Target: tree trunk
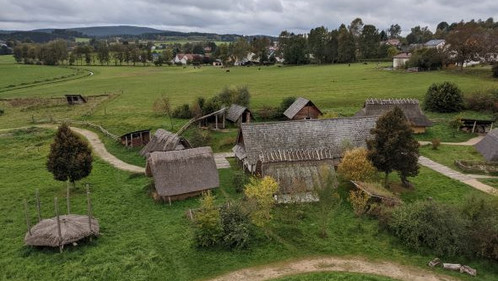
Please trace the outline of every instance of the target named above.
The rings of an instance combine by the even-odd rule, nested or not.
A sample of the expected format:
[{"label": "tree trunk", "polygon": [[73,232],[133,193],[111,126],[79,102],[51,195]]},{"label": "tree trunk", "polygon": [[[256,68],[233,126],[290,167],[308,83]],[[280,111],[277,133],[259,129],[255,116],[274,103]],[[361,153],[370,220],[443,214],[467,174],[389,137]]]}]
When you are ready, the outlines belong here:
[{"label": "tree trunk", "polygon": [[389,173],[387,172],[385,172],[384,185],[385,188],[388,188],[388,179]]}]

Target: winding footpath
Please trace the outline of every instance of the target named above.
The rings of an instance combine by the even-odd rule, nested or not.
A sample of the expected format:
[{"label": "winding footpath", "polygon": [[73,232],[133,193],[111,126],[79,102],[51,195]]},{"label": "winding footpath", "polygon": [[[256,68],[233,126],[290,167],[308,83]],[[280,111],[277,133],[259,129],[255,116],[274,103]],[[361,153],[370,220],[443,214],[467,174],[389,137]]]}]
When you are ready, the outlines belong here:
[{"label": "winding footpath", "polygon": [[399,264],[389,261],[370,261],[360,257],[353,257],[349,258],[341,257],[320,257],[318,258],[307,258],[299,260],[273,263],[268,265],[256,267],[247,268],[231,272],[207,281],[230,281],[234,280],[255,281],[261,281],[274,279],[299,274],[317,272],[345,272],[376,275],[388,277],[399,280],[408,281],[453,281],[460,280],[453,277],[436,273],[425,269]]}]

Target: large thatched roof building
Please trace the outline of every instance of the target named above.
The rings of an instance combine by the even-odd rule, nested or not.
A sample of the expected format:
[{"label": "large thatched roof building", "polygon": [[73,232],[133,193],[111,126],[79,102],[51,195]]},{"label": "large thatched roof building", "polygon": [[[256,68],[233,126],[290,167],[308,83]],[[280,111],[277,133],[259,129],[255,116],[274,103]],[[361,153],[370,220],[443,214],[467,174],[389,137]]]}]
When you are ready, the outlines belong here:
[{"label": "large thatched roof building", "polygon": [[479,142],[475,145],[475,147],[483,156],[487,161],[498,161],[498,128],[492,130]]},{"label": "large thatched roof building", "polygon": [[150,153],[156,151],[172,151],[186,149],[191,147],[190,143],[184,138],[175,134],[170,132],[163,129],[158,129],[149,141],[140,152],[140,155],[145,156]]},{"label": "large thatched roof building", "polygon": [[378,116],[383,114],[393,109],[397,106],[401,109],[410,123],[412,128],[415,133],[421,133],[425,132],[426,127],[432,126],[432,122],[425,116],[420,107],[418,100],[414,99],[367,99],[363,107],[360,111],[355,114],[355,116]]},{"label": "large thatched roof building", "polygon": [[318,172],[321,166],[332,167],[339,163],[345,146],[361,147],[366,145],[366,140],[370,135],[370,130],[375,127],[377,117],[354,117],[352,118],[344,118],[317,120],[307,120],[261,123],[242,124],[238,137],[236,145],[233,149],[235,156],[243,165],[245,169],[251,173],[263,176],[270,175],[279,181],[282,193],[298,185],[295,180],[305,185],[306,189],[310,189],[318,176]]},{"label": "large thatched roof building", "polygon": [[316,105],[311,101],[305,98],[299,97],[294,102],[291,106],[289,106],[283,114],[290,120],[312,119],[316,119],[323,114]]},{"label": "large thatched roof building", "polygon": [[146,166],[146,175],[154,178],[155,189],[158,196],[167,200],[179,200],[200,194],[203,191],[215,188],[219,186],[219,177],[214,158],[213,153],[210,147],[200,147],[198,148],[188,149],[176,151],[158,152],[153,152],[149,154]]},{"label": "large thatched roof building", "polygon": [[253,118],[251,111],[246,107],[235,104],[232,104],[228,109],[226,115],[226,119],[230,121],[239,125],[239,127],[241,123],[250,123]]}]

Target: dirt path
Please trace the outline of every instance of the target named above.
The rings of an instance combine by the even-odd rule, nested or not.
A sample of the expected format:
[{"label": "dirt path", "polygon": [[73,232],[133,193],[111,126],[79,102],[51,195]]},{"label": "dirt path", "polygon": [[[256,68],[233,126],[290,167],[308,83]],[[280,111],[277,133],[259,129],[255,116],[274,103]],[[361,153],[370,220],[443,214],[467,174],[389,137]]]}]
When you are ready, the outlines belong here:
[{"label": "dirt path", "polygon": [[403,265],[388,261],[369,261],[365,259],[356,257],[347,258],[339,257],[321,257],[319,258],[310,258],[299,260],[275,263],[258,267],[254,267],[238,270],[207,281],[230,281],[234,280],[257,281],[269,280],[282,277],[306,273],[317,272],[346,272],[378,275],[406,281],[452,281],[460,279],[436,273],[427,269],[419,268],[411,266]]},{"label": "dirt path", "polygon": [[[472,146],[476,144],[484,138],[484,136],[479,136],[474,138],[467,140],[469,141],[461,142],[442,142],[440,143],[444,145],[448,145],[467,146]],[[419,141],[420,145],[424,145],[431,144],[431,141]]]}]

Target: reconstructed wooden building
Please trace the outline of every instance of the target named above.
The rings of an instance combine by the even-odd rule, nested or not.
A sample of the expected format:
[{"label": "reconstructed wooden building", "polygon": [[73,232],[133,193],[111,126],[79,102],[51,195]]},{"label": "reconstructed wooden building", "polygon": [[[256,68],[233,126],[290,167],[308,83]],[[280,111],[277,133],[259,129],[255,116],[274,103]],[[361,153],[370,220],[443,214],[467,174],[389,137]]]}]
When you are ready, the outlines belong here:
[{"label": "reconstructed wooden building", "polygon": [[280,192],[285,194],[297,187],[311,190],[317,183],[320,169],[327,168],[333,173],[333,167],[339,164],[345,146],[361,147],[366,145],[366,140],[370,135],[370,130],[375,127],[377,117],[354,117],[350,118],[344,118],[317,120],[307,120],[276,122],[242,124],[237,139],[237,143],[233,149],[235,156],[247,172],[261,176],[271,176],[279,182],[281,188]]},{"label": "reconstructed wooden building", "polygon": [[432,126],[432,122],[425,116],[420,107],[418,100],[414,99],[367,99],[363,107],[360,111],[355,114],[355,116],[379,116],[393,109],[397,106],[402,110],[405,116],[408,120],[415,134],[416,133],[423,133],[426,131],[426,127]]},{"label": "reconstructed wooden building", "polygon": [[295,101],[289,108],[287,108],[284,114],[287,118],[291,120],[314,119],[318,119],[322,114],[318,107],[311,101],[305,98],[299,97]]},{"label": "reconstructed wooden building", "polygon": [[67,101],[69,105],[82,104],[86,103],[87,102],[86,100],[82,95],[78,94],[70,94],[66,95],[65,96]]},{"label": "reconstructed wooden building", "polygon": [[232,122],[237,124],[239,126],[243,123],[250,123],[253,118],[251,111],[246,107],[235,104],[232,104],[228,109],[226,113],[226,119]]},{"label": "reconstructed wooden building", "polygon": [[180,200],[201,194],[204,191],[219,187],[219,177],[214,158],[213,153],[210,147],[200,147],[198,148],[188,149],[176,151],[156,152],[150,153],[147,159],[146,170],[146,175],[154,178],[154,183],[155,191],[154,196],[156,199],[160,198],[166,201]]},{"label": "reconstructed wooden building", "polygon": [[479,142],[475,145],[475,147],[478,151],[487,161],[494,162],[498,161],[498,129],[493,129]]},{"label": "reconstructed wooden building", "polygon": [[184,138],[175,134],[170,132],[163,129],[158,129],[152,137],[151,139],[140,152],[140,155],[146,157],[149,153],[157,151],[171,151],[187,149],[192,147],[188,141]]},{"label": "reconstructed wooden building", "polygon": [[138,147],[146,145],[150,140],[150,129],[146,130],[142,130],[138,131],[130,132],[119,137],[122,144],[123,145],[127,147]]}]

